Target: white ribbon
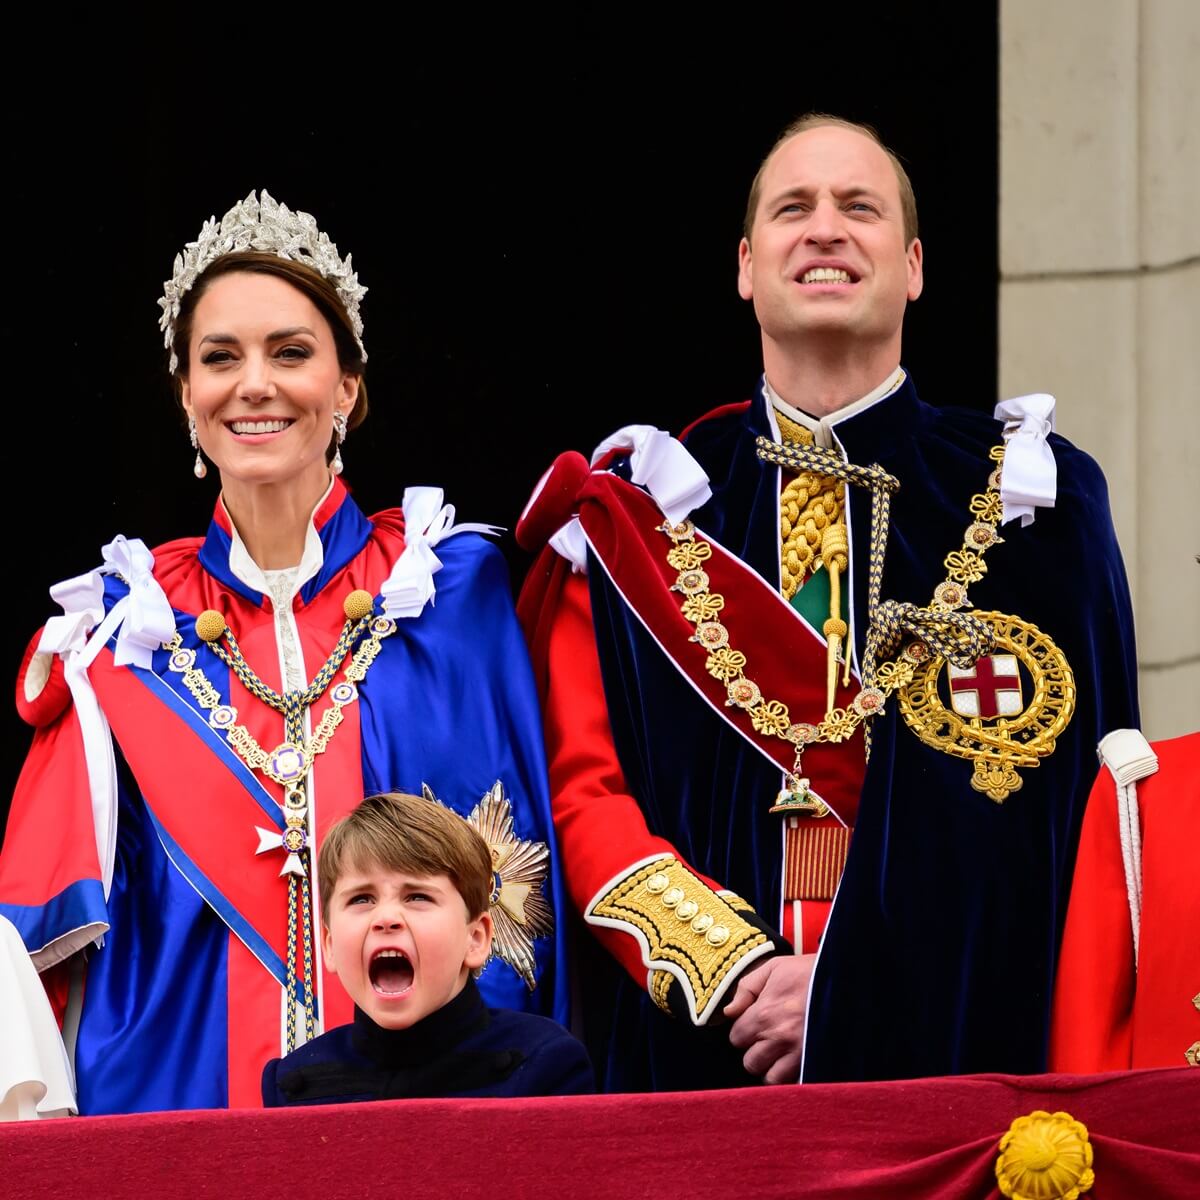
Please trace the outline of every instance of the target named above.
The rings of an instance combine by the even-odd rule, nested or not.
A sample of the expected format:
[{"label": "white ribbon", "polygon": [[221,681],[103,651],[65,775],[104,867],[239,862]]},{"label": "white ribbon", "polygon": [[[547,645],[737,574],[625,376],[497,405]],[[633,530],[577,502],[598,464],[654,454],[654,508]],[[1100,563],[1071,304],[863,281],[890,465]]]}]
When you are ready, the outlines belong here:
[{"label": "white ribbon", "polygon": [[171,639],[176,631],[173,613],[165,594],[153,575],[154,560],[151,551],[140,539],[128,539],[120,535],[102,549],[104,564],[100,569],[104,574],[120,574],[128,584],[130,592],[115,603],[104,624],[120,623],[113,659],[115,666],[134,665],[147,670],[151,668],[153,652]]},{"label": "white ribbon", "polygon": [[699,464],[680,442],[663,431],[649,425],[631,425],[622,428],[604,440],[596,449],[591,460],[593,466],[612,450],[630,450],[631,482],[646,489],[672,524],[677,524],[708,501],[711,496],[708,477]]},{"label": "white ribbon", "polygon": [[[88,777],[99,865],[105,899],[110,895],[116,848],[117,792],[115,759],[109,726],[88,678],[87,669],[117,629],[116,664],[150,667],[153,648],[174,636],[175,624],[170,605],[153,575],[153,555],[142,541],[119,536],[102,549],[103,565],[98,569],[53,585],[49,593],[64,611],[46,622],[37,653],[60,655],[64,662],[64,674],[80,725]],[[103,608],[104,574],[119,572],[129,584],[129,594],[118,601],[106,616]]]},{"label": "white ribbon", "polygon": [[478,523],[454,524],[455,510],[453,505],[443,503],[443,490],[435,487],[410,487],[405,490],[402,505],[405,521],[405,548],[381,589],[384,611],[392,618],[417,617],[427,604],[435,602],[436,589],[432,577],[443,565],[432,549],[440,542],[459,533],[474,532],[494,536],[504,531],[501,527]]},{"label": "white ribbon", "polygon": [[579,517],[573,517],[549,539],[549,545],[560,555],[571,563],[573,573],[587,574],[587,542]]},{"label": "white ribbon", "polygon": [[1022,527],[1032,524],[1036,507],[1054,507],[1057,487],[1057,471],[1054,456],[1046,438],[1055,429],[1054,418],[1055,398],[1048,394],[1038,393],[1001,401],[994,410],[995,418],[1005,422],[1004,437],[1007,444],[1001,473],[1000,492],[1003,508],[1002,525],[1020,516]]},{"label": "white ribbon", "polygon": [[1098,756],[1114,778],[1118,812],[1118,829],[1130,912],[1135,972],[1138,964],[1140,944],[1140,924],[1142,904],[1142,854],[1139,811],[1136,790],[1137,782],[1157,772],[1159,763],[1153,749],[1139,730],[1121,729],[1110,732],[1098,743]]}]

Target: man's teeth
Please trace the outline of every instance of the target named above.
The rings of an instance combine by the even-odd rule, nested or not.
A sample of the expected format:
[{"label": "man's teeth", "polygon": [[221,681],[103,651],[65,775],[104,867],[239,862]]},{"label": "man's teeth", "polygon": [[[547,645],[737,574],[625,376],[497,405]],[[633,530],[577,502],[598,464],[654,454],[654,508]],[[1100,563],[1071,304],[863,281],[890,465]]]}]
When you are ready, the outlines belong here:
[{"label": "man's teeth", "polygon": [[826,267],[817,267],[806,271],[802,278],[802,283],[806,284],[813,283],[851,283],[849,273],[841,269]]},{"label": "man's teeth", "polygon": [[291,422],[287,420],[272,420],[268,421],[237,421],[231,422],[230,427],[235,434],[255,434],[281,432],[289,426]]}]

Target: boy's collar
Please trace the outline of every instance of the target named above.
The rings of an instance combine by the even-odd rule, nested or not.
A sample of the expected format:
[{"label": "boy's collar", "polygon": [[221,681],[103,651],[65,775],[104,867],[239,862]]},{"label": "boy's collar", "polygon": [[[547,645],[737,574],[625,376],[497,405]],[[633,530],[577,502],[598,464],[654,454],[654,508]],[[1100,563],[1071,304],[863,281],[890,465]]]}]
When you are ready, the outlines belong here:
[{"label": "boy's collar", "polygon": [[469,975],[461,991],[443,1006],[409,1027],[395,1030],[382,1028],[356,1006],[354,1013],[354,1027],[351,1038],[354,1049],[365,1056],[391,1066],[412,1066],[432,1061],[455,1047],[469,1035],[486,1027],[490,1021],[490,1015],[473,978]]}]

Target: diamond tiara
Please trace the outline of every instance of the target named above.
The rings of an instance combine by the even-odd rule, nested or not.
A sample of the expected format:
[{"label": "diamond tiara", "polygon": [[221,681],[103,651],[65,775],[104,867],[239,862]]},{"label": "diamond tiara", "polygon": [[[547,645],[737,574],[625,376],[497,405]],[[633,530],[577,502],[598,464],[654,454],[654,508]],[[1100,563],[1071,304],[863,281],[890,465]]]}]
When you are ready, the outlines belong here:
[{"label": "diamond tiara", "polygon": [[214,216],[205,222],[196,241],[189,242],[175,259],[172,278],[164,283],[164,295],[157,301],[163,311],[160,320],[165,346],[170,352],[170,373],[175,374],[179,363],[173,344],[182,297],[192,288],[200,274],[218,258],[240,251],[258,251],[307,264],[333,284],[347,312],[362,359],[367,358],[362,339],[363,326],[358,306],[368,289],[360,284],[351,266],[351,255],[341,258],[334,243],[318,229],[315,218],[309,213],[292,211],[274,200],[264,188],[259,199],[253,191],[229,210],[218,223]]}]

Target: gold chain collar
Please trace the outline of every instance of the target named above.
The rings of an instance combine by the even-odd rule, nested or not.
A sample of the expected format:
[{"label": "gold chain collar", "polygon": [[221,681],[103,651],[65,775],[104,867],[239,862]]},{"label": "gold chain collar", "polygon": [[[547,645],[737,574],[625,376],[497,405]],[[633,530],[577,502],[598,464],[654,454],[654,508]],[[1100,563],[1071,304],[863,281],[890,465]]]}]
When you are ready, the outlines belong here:
[{"label": "gold chain collar", "polygon": [[[686,520],[676,526],[667,521],[658,527],[673,543],[666,560],[679,573],[671,590],[683,593],[682,613],[696,628],[690,639],[707,651],[706,671],[726,685],[726,707],[735,706],[747,712],[755,732],[790,742],[795,749],[793,766],[771,812],[804,812],[821,817],[829,812],[828,806],[810,792],[810,781],[801,776],[801,759],[806,746],[819,743],[839,743],[848,740],[863,721],[883,712],[887,696],[912,682],[916,668],[933,656],[927,641],[918,636],[906,644],[896,658],[873,669],[874,654],[869,655],[862,688],[847,707],[829,707],[818,723],[793,722],[786,703],[764,697],[758,685],[745,674],[746,655],[732,646],[729,629],[718,618],[725,605],[724,595],[712,591],[702,564],[712,557],[712,546],[696,537],[693,522]],[[906,605],[910,616],[916,614],[939,642],[945,640],[948,616],[967,605],[967,585],[983,578],[987,570],[982,554],[1001,540],[995,529],[1003,510],[998,484],[1005,448],[1003,444],[991,448],[989,458],[996,463],[984,492],[973,495],[969,507],[974,519],[965,531],[961,548],[945,556],[946,580],[934,589],[932,604],[926,610]],[[903,634],[903,626],[893,619],[885,622],[891,629],[867,631],[871,648],[885,651]]]},{"label": "gold chain collar", "polygon": [[[296,1047],[296,951],[302,954],[306,1041],[316,1035],[308,808],[305,784],[317,755],[324,752],[344,718],[343,709],[357,699],[357,689],[380,652],[382,639],[396,631],[396,621],[384,615],[372,616],[373,596],[359,589],[348,596],[344,606],[346,621],[334,651],[306,690],[278,694],[252,672],[222,614],[210,609],[198,615],[196,633],[237,674],[252,695],[284,714],[286,739],[271,751],[265,750],[245,725],[238,723],[238,709],[226,702],[196,662],[196,651],[183,647],[179,632],[162,647],[169,652],[168,669],[179,674],[201,709],[207,711],[209,726],[222,735],[247,766],[262,773],[284,788],[284,833],[258,828],[258,854],[281,848],[287,855],[280,875],[288,875],[286,977],[288,1004],[286,1048],[289,1053]],[[367,634],[354,651],[343,680],[329,690],[330,702],[306,746],[302,731],[303,714],[326,689],[357,636]],[[297,899],[301,909],[300,929],[296,917]]]}]

